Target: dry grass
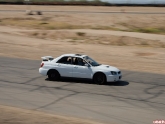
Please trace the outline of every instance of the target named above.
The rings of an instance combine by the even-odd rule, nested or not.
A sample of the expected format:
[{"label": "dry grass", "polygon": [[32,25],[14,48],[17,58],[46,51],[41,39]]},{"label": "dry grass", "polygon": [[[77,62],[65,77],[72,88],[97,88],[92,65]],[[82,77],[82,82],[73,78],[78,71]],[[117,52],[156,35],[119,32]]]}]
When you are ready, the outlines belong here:
[{"label": "dry grass", "polygon": [[145,28],[135,28],[131,30],[128,31],[136,32],[147,33],[160,34],[165,34],[165,28],[154,28],[150,27],[152,28],[149,27]]},{"label": "dry grass", "polygon": [[106,35],[94,35],[88,34],[81,32],[75,32],[77,33],[66,31],[35,31],[33,32],[23,32],[25,35],[38,38],[45,39],[51,39],[55,41],[58,40],[71,42],[78,43],[96,44],[110,45],[119,46],[131,46],[148,47],[161,48],[165,48],[165,43],[163,42],[153,40],[149,40],[137,38],[124,36],[120,36]]},{"label": "dry grass", "polygon": [[141,57],[147,56],[151,56],[156,54],[157,53],[152,53],[148,52],[144,53],[145,52],[136,52],[138,53],[134,53],[138,56],[143,56]]},{"label": "dry grass", "polygon": [[155,26],[153,25],[155,24],[151,25],[146,24],[145,26],[143,25],[142,27],[139,23],[139,25],[131,23],[132,24],[126,23],[118,23],[121,25],[127,28],[121,31],[125,31],[134,32],[146,33],[161,34],[165,34],[165,26],[164,25],[160,26]]},{"label": "dry grass", "polygon": [[31,18],[3,18],[5,19],[1,19],[0,25],[7,25],[11,26],[24,27],[34,29],[42,29],[47,30],[62,29],[80,29],[87,28],[87,26],[75,25],[74,25],[64,22],[51,21],[39,19]]},{"label": "dry grass", "polygon": [[[75,28],[74,26],[84,28],[100,29],[109,30],[117,30],[141,32],[161,33],[164,34],[165,25],[164,24],[165,20],[165,16],[161,14],[128,14],[126,13],[131,11],[131,12],[135,11],[142,12],[154,12],[161,13],[165,11],[165,7],[103,7],[85,6],[87,7],[81,6],[38,6],[32,5],[28,8],[35,11],[41,10],[40,11],[44,10],[53,11],[65,11],[67,12],[54,12],[56,13],[50,12],[43,12],[43,15],[31,15],[29,16],[24,13],[11,13],[1,12],[1,16],[0,17],[1,19],[6,18],[10,19],[11,18],[25,18],[29,17],[37,19],[42,22],[43,21],[50,22],[54,25],[53,21],[56,22],[60,22],[65,23],[67,29],[68,27]],[[22,6],[12,5],[1,5],[0,8],[2,10],[24,10],[28,7],[27,6],[21,5]],[[112,11],[125,12],[120,14],[98,13],[85,13],[88,12],[110,12]],[[83,13],[72,13],[66,11],[82,11],[81,12]],[[48,28],[49,29],[53,28],[51,24]],[[21,19],[18,22],[22,23]],[[48,18],[45,21],[44,18]],[[58,29],[62,27],[57,27]],[[70,25],[72,26],[68,26],[68,24]],[[43,26],[38,26],[41,27]]]},{"label": "dry grass", "polygon": [[[138,27],[136,23],[130,23],[129,21],[124,23],[118,23],[114,24],[117,26],[111,25],[105,25],[99,24],[95,25],[91,25],[87,23],[83,24],[64,21],[57,20],[53,20],[55,19],[51,17],[43,17],[39,18],[29,17],[13,17],[11,18],[1,18],[0,21],[0,25],[7,25],[11,26],[24,27],[32,29],[38,29],[49,30],[66,29],[88,29],[105,30],[111,30],[122,31],[137,32],[146,33],[161,34],[165,34],[165,26],[163,25],[154,25],[153,23],[153,28],[150,24],[150,27],[147,27],[148,24],[147,23],[144,27],[142,23],[141,24],[138,22],[139,23]],[[60,18],[64,16],[58,16],[55,18]],[[79,35],[81,35],[80,33]]]}]

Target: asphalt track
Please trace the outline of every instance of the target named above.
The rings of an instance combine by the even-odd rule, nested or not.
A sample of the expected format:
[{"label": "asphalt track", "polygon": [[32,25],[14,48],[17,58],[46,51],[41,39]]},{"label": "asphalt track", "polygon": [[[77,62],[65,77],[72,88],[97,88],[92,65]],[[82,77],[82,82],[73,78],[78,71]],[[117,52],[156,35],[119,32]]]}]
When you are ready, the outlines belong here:
[{"label": "asphalt track", "polygon": [[165,119],[165,75],[138,72],[124,71],[123,69],[123,80],[120,82],[112,84],[98,85],[94,84],[87,80],[67,79],[63,79],[59,82],[47,80],[47,77],[44,77],[38,74],[38,68],[40,65],[40,61],[19,59],[0,57],[0,104],[5,105],[12,106],[34,110],[37,110],[55,114],[77,117],[81,118],[88,119],[109,124],[152,124],[154,120],[161,119]]},{"label": "asphalt track", "polygon": [[[50,12],[53,13],[51,12],[56,13],[86,13],[91,14],[89,13],[98,14],[121,14],[125,13],[126,14],[165,14],[165,12],[147,12],[133,11],[77,11],[79,10],[75,11],[68,11],[54,10],[50,11],[40,10],[33,10],[36,11],[46,12]],[[0,12],[10,12],[14,13],[21,12],[26,12],[26,10],[0,10]]]}]

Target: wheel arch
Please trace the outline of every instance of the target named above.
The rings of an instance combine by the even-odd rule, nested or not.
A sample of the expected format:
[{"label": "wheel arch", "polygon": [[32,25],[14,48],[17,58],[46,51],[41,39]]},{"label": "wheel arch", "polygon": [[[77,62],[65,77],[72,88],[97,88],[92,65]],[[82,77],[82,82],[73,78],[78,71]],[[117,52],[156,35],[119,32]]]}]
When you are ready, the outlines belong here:
[{"label": "wheel arch", "polygon": [[47,75],[51,72],[53,71],[58,72],[60,76],[61,76],[58,70],[56,69],[49,69],[47,73]]},{"label": "wheel arch", "polygon": [[94,73],[92,79],[94,79],[94,76],[99,73],[102,73],[105,77],[106,82],[107,80],[107,78],[105,73],[101,71],[98,71]]}]

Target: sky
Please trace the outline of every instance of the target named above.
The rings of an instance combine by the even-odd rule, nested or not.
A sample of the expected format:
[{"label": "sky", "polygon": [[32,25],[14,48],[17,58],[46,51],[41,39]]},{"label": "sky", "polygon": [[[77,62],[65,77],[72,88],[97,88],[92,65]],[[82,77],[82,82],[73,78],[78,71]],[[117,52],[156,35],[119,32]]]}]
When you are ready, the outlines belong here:
[{"label": "sky", "polygon": [[127,4],[127,3],[132,4],[165,4],[165,0],[99,0],[101,1],[113,3],[117,3],[115,4],[119,3],[118,4],[120,3]]}]

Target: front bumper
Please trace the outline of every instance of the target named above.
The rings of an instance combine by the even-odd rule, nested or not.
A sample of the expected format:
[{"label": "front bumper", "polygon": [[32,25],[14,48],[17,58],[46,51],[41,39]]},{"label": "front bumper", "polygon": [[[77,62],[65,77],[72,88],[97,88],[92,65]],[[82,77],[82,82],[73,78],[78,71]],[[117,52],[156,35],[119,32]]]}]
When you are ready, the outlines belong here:
[{"label": "front bumper", "polygon": [[107,75],[107,82],[115,82],[121,80],[122,76],[121,74],[119,75]]}]

